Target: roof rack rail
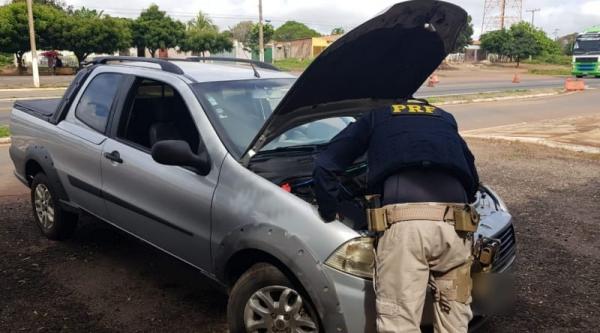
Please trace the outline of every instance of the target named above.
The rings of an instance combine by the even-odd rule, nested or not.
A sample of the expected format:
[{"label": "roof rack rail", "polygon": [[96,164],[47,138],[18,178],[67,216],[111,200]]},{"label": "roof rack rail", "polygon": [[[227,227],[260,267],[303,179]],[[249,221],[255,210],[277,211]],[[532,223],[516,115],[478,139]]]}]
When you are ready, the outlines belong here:
[{"label": "roof rack rail", "polygon": [[124,56],[100,56],[102,57],[97,57],[92,60],[83,64],[87,65],[104,64],[108,62],[142,62],[158,64],[161,68],[164,71],[176,74],[184,74],[184,71],[180,67],[173,63],[169,61],[163,59],[151,58],[138,57]]},{"label": "roof rack rail", "polygon": [[260,68],[272,70],[280,71],[280,69],[273,65],[268,63],[249,59],[238,58],[222,57],[200,57],[197,56],[193,57],[188,57],[185,59],[192,61],[213,61],[230,62],[247,63],[253,65]]}]

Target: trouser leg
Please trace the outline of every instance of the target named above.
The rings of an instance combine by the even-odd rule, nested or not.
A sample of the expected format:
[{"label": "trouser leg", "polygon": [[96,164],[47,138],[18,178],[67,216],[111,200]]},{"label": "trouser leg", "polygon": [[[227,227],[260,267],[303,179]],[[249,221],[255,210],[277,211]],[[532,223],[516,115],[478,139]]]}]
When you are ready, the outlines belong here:
[{"label": "trouser leg", "polygon": [[433,288],[436,293],[434,305],[434,331],[437,333],[455,333],[468,331],[468,324],[473,316],[470,305],[471,301],[472,282],[470,272],[472,261],[470,254],[470,242],[462,239],[457,236],[459,242],[465,243],[464,250],[459,247],[455,247],[455,253],[450,253],[449,257],[458,258],[466,258],[464,263],[443,273],[439,272],[439,266],[437,270],[432,267]]},{"label": "trouser leg", "polygon": [[454,301],[449,301],[448,304],[452,311],[447,312],[442,309],[439,302],[434,302],[434,331],[437,333],[441,333],[468,332],[468,323],[473,317],[470,304]]},{"label": "trouser leg", "polygon": [[420,326],[429,274],[429,269],[426,258],[422,250],[421,237],[418,224],[411,221],[392,225],[380,239],[377,246],[375,284],[377,315],[377,331],[381,333],[386,332],[420,332]]}]

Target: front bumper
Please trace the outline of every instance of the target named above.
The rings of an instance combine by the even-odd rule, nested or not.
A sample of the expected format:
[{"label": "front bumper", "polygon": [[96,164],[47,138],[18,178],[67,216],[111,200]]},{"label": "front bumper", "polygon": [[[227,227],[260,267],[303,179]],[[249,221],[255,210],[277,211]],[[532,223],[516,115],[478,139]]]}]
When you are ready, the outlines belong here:
[{"label": "front bumper", "polygon": [[[371,332],[376,332],[375,294],[372,281],[354,276],[324,265],[324,271],[334,283],[339,302],[339,309],[344,317],[348,333]],[[515,250],[516,245],[512,228],[512,218],[508,213],[498,212],[488,216],[481,224],[478,234],[488,237],[502,239],[507,246],[503,247],[498,261],[500,265],[494,269],[494,273],[503,274],[510,271],[516,256]],[[472,306],[474,317],[470,326],[475,329],[488,317],[494,313],[488,313],[474,300]],[[433,325],[433,310],[431,293],[427,293],[427,297],[423,311],[422,325],[426,327]],[[509,240],[508,235],[512,236]]]}]

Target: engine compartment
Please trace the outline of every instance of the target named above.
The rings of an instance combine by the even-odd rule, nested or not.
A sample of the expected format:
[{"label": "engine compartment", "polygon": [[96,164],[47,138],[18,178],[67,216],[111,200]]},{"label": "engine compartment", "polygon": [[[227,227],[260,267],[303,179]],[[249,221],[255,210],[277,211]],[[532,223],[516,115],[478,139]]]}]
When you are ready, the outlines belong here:
[{"label": "engine compartment", "polygon": [[[259,176],[265,178],[314,206],[317,206],[314,188],[314,182],[312,176],[316,157],[321,149],[314,148],[298,151],[287,151],[283,153],[266,153],[257,155],[251,159],[248,168]],[[364,157],[360,157],[352,167],[348,168],[340,178],[344,195],[344,199],[339,208],[342,222],[356,230],[367,230],[367,224],[363,199],[366,193],[367,181],[367,164]]]},{"label": "engine compartment", "polygon": [[[268,152],[255,155],[250,161],[248,168],[252,171],[286,190],[314,206],[317,206],[312,175],[316,157],[323,148],[312,146],[298,149],[275,152]],[[367,193],[367,169],[366,156],[362,156],[349,168],[340,177],[344,197],[339,207],[339,214],[343,223],[358,231],[367,230],[366,209],[366,203],[363,198]],[[482,184],[476,196],[476,200],[473,204],[483,218],[502,209],[496,194]]]}]

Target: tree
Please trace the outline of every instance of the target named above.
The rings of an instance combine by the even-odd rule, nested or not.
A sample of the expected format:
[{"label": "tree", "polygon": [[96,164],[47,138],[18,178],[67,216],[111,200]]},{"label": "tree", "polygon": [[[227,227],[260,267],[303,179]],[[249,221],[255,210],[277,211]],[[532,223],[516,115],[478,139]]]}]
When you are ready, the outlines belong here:
[{"label": "tree", "polygon": [[345,29],[342,27],[335,27],[337,28],[333,28],[331,32],[331,35],[341,35],[345,33]]},{"label": "tree", "polygon": [[199,12],[196,18],[188,23],[184,38],[181,44],[181,49],[185,51],[190,51],[203,56],[206,51],[213,53],[232,50],[233,45],[228,35],[229,34],[220,33],[217,26],[213,24],[211,19],[201,12]]},{"label": "tree", "polygon": [[208,16],[201,11],[197,14],[197,15],[195,19],[190,20],[188,23],[188,28],[195,30],[208,31],[213,31],[218,32],[218,28]]},{"label": "tree", "polygon": [[[29,32],[26,2],[17,2],[0,7],[0,50],[14,54],[17,59],[19,73],[24,72],[23,63],[23,55],[30,50]],[[33,14],[35,23],[36,35],[36,43],[40,49],[47,48],[56,48],[56,27],[55,23],[58,19],[66,14],[52,6],[35,4],[33,7]]]},{"label": "tree", "polygon": [[72,51],[77,59],[80,67],[90,53],[113,53],[117,51],[128,47],[131,43],[131,33],[125,21],[111,17],[95,10],[91,10],[83,8],[78,10],[73,11],[71,15],[64,15],[57,23],[57,28],[55,33],[60,36],[56,38],[58,48]]},{"label": "tree", "polygon": [[492,31],[484,34],[480,37],[481,47],[485,52],[497,54],[501,56],[509,56],[512,43],[512,36],[507,29],[501,29],[503,30]]},{"label": "tree", "polygon": [[292,40],[305,38],[316,37],[321,36],[321,34],[302,23],[294,21],[287,21],[282,25],[275,30],[273,37],[274,40],[279,41],[288,41]]},{"label": "tree", "polygon": [[252,29],[255,24],[251,21],[241,21],[234,26],[229,29],[232,35],[232,38],[240,42],[246,46],[248,46]]},{"label": "tree", "polygon": [[141,50],[148,48],[152,57],[155,57],[156,51],[161,48],[171,48],[177,46],[184,36],[185,32],[185,27],[181,22],[171,19],[164,11],[160,11],[158,6],[153,4],[148,9],[144,10],[134,22],[133,27],[133,44],[138,47],[138,56]]},{"label": "tree", "polygon": [[512,36],[510,48],[510,55],[517,63],[518,68],[521,60],[528,57],[539,55],[542,51],[542,46],[535,33],[535,29],[529,24],[525,22],[522,22],[511,26],[510,31],[511,36]]},{"label": "tree", "polygon": [[[252,28],[250,34],[247,46],[254,52],[259,50],[259,26],[257,22]],[[268,24],[263,24],[263,39],[265,43],[271,41],[273,37],[275,29],[271,24],[267,23]]]},{"label": "tree", "polygon": [[517,62],[517,67],[519,67],[521,60],[528,57],[555,55],[559,55],[561,51],[559,44],[548,37],[544,31],[537,29],[530,24],[525,22],[521,22],[512,26],[507,30],[493,31],[482,35],[480,39],[482,49],[488,52],[508,57]]},{"label": "tree", "polygon": [[466,47],[472,43],[472,38],[474,31],[472,21],[472,17],[469,15],[467,19],[467,23],[458,36],[455,46],[454,52],[461,53],[459,52],[464,52]]}]

